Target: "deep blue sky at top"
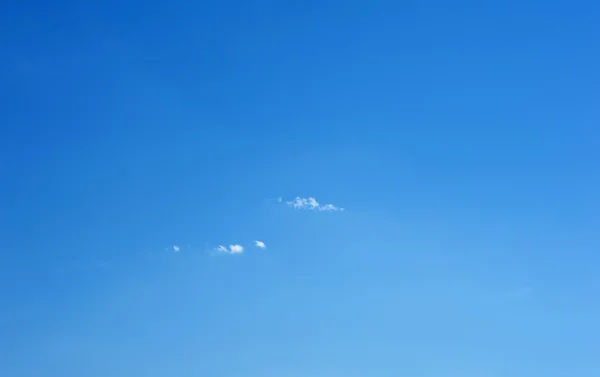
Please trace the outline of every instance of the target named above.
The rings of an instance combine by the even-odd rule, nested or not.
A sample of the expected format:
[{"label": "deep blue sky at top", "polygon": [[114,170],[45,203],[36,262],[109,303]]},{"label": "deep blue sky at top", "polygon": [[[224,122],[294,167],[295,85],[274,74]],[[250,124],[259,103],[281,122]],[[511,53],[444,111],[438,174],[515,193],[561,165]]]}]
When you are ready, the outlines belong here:
[{"label": "deep blue sky at top", "polygon": [[[286,377],[435,376],[597,376],[600,371],[599,281],[600,217],[600,94],[600,6],[594,1],[233,1],[136,1],[11,1],[0,9],[0,243],[0,376],[282,376]],[[305,195],[349,209],[344,213],[297,212],[275,202],[278,195],[288,199]],[[204,251],[218,244],[248,243],[257,238],[266,241],[268,250],[249,250],[242,256],[213,257]],[[163,249],[174,244],[183,246],[178,255]]]}]

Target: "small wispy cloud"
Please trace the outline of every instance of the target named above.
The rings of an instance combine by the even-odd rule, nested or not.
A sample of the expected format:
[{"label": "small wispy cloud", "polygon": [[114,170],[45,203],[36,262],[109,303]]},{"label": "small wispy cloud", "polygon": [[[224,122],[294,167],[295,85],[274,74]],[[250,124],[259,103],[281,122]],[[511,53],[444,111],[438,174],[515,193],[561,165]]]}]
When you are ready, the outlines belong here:
[{"label": "small wispy cloud", "polygon": [[254,245],[259,248],[264,249],[266,248],[266,244],[264,242],[260,241],[256,240],[258,241],[254,241]]},{"label": "small wispy cloud", "polygon": [[245,248],[241,245],[237,244],[233,244],[228,247],[221,245],[217,246],[216,251],[220,253],[234,254],[238,254],[243,253],[244,249]]},{"label": "small wispy cloud", "polygon": [[178,252],[182,249],[177,245],[173,245],[172,247],[174,252]]},{"label": "small wispy cloud", "polygon": [[300,197],[296,197],[295,199],[290,201],[286,201],[286,204],[293,207],[295,209],[300,209],[316,211],[325,211],[329,212],[340,211],[344,211],[344,208],[334,206],[333,204],[324,204],[322,205],[313,197],[304,198]]},{"label": "small wispy cloud", "polygon": [[244,247],[240,245],[236,244],[229,246],[229,252],[233,254],[243,253]]}]

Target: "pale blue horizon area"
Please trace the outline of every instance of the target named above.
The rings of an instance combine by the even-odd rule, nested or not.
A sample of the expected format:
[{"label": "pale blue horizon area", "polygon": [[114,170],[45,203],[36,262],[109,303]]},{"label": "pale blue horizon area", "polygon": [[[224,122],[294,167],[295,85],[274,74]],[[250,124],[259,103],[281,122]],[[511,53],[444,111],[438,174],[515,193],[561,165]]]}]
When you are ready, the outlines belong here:
[{"label": "pale blue horizon area", "polygon": [[[417,2],[363,1],[89,2],[68,0],[11,2],[0,11],[1,66],[0,147],[0,377],[596,377],[600,375],[600,95],[599,3],[592,1]],[[287,205],[297,197],[314,199],[345,211],[320,210]],[[219,252],[218,246],[241,245],[243,253]]]}]

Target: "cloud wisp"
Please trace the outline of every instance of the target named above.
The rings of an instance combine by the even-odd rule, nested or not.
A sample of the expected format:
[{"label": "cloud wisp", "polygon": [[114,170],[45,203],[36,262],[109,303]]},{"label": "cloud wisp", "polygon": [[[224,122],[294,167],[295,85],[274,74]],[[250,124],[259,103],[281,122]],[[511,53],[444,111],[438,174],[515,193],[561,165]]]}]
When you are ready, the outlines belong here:
[{"label": "cloud wisp", "polygon": [[333,204],[321,204],[313,197],[304,198],[300,197],[296,197],[295,199],[290,201],[286,201],[287,205],[292,207],[295,209],[307,210],[316,211],[329,212],[344,211],[344,208],[334,206]]},{"label": "cloud wisp", "polygon": [[[262,241],[257,240],[244,244],[239,244],[233,243],[228,245],[226,244],[217,245],[216,247],[209,247],[207,242],[204,250],[212,254],[212,255],[219,254],[229,254],[233,255],[238,254],[243,254],[248,247],[255,247],[261,249],[267,249],[266,243]],[[164,251],[170,251],[178,253],[184,249],[180,246],[176,245],[171,245],[173,246],[166,247]],[[192,251],[191,245],[188,245],[187,249]]]},{"label": "cloud wisp", "polygon": [[229,252],[233,254],[236,254],[241,253],[244,251],[244,247],[240,245],[236,244],[234,245],[230,245],[229,248]]},{"label": "cloud wisp", "polygon": [[237,244],[233,244],[228,247],[222,246],[224,245],[219,245],[216,249],[219,253],[232,254],[239,254],[243,253],[244,249],[245,248],[241,245]]}]

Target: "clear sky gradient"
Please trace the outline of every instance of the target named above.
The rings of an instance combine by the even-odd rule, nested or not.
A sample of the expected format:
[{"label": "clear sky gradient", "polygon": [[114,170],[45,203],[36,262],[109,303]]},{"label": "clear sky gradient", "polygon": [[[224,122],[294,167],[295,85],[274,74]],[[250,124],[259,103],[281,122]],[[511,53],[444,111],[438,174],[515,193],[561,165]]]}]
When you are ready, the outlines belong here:
[{"label": "clear sky gradient", "polygon": [[[596,377],[600,375],[600,7],[598,1],[207,1],[38,1],[8,1],[0,9],[0,242],[0,376],[19,377]],[[298,196],[345,208],[345,212],[287,205]],[[236,253],[217,251],[219,244]]]}]

